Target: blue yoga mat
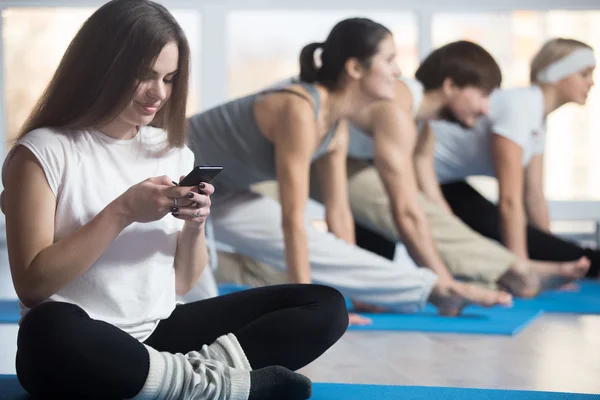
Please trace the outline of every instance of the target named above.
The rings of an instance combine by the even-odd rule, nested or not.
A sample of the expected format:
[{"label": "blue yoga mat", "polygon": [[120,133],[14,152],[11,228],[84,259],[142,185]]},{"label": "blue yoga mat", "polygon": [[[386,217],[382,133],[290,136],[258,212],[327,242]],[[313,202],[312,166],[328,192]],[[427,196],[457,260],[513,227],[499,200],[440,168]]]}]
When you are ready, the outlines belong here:
[{"label": "blue yoga mat", "polygon": [[17,379],[16,375],[0,375],[0,400],[19,400],[32,399],[22,388]]},{"label": "blue yoga mat", "polygon": [[[433,306],[427,306],[424,311],[413,314],[360,314],[371,319],[373,324],[362,326],[351,325],[348,330],[389,331],[413,331],[426,332],[449,333],[492,334],[501,335],[516,335],[542,313],[537,309],[527,309],[519,311],[499,307],[487,309],[480,307],[471,306],[464,309],[462,314],[457,317],[441,317]],[[222,295],[248,289],[248,286],[233,284],[220,284],[218,292]],[[351,305],[347,303],[349,310]]]},{"label": "blue yoga mat", "polygon": [[[358,385],[315,383],[313,387],[313,395],[310,400],[394,400],[434,400],[438,399],[451,400],[547,400],[585,400],[598,398],[598,395],[577,394],[549,392],[520,391],[478,389],[447,388],[435,387],[402,386]],[[25,400],[30,398],[22,388],[15,375],[0,375],[0,400]]]},{"label": "blue yoga mat", "polygon": [[313,395],[310,400],[433,400],[517,400],[585,400],[597,399],[599,395],[549,392],[522,391],[480,389],[449,388],[437,387],[363,385],[328,384],[315,383],[313,387]]},{"label": "blue yoga mat", "polygon": [[434,307],[428,307],[423,311],[412,314],[360,314],[372,320],[372,324],[363,326],[352,325],[348,329],[352,331],[366,330],[371,331],[411,331],[445,333],[480,334],[505,335],[516,335],[543,313],[537,309],[516,311],[511,309],[497,308],[466,307],[459,317],[446,317],[438,315]]},{"label": "blue yoga mat", "polygon": [[0,303],[0,323],[17,323],[20,318],[20,310],[19,305],[17,300],[2,300]]},{"label": "blue yoga mat", "polygon": [[600,282],[594,281],[581,281],[576,283],[577,287],[575,290],[566,289],[568,290],[548,291],[544,292],[532,299],[514,299],[514,310],[529,310],[540,309],[550,313],[596,314],[600,314]]},{"label": "blue yoga mat", "polygon": [[[548,291],[544,292],[532,299],[514,299],[514,305],[509,312],[519,312],[540,310],[549,313],[597,314],[600,314],[600,282],[588,280],[576,282],[577,288],[574,290],[562,290]],[[243,290],[248,288],[247,286],[232,284],[221,284],[223,294]],[[496,310],[506,311],[504,309],[493,308],[493,313]],[[514,318],[522,318],[527,315],[525,313],[520,316]],[[479,309],[485,315],[487,310]],[[470,312],[471,306],[464,311]],[[424,312],[431,312],[430,307]],[[476,314],[481,314],[476,307]],[[385,318],[380,317],[375,318],[382,319],[382,323]]]}]

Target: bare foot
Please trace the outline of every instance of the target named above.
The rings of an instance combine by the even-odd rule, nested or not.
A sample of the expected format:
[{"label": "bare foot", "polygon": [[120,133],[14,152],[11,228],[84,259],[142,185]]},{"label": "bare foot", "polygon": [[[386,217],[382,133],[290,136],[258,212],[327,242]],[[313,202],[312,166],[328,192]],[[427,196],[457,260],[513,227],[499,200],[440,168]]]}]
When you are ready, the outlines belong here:
[{"label": "bare foot", "polygon": [[452,280],[452,281],[437,282],[428,300],[437,307],[440,314],[446,316],[456,316],[460,314],[463,308],[470,304],[474,304],[486,307],[498,305],[505,306],[512,306],[512,297],[509,293],[478,287],[473,285]]},{"label": "bare foot", "polygon": [[369,325],[373,322],[370,319],[354,313],[349,313],[349,326],[356,325],[361,326],[368,325]]},{"label": "bare foot", "polygon": [[354,311],[368,313],[383,313],[391,311],[381,306],[372,305],[352,300],[352,304],[354,309]]},{"label": "bare foot", "polygon": [[518,297],[527,298],[535,297],[542,289],[541,278],[528,261],[517,261],[498,281],[499,285],[507,289],[509,292]]},{"label": "bare foot", "polygon": [[543,262],[531,260],[523,263],[518,263],[500,279],[499,283],[506,287],[510,292],[519,297],[523,297],[528,298],[533,297],[543,290],[558,289],[573,282],[585,276],[590,266],[590,262],[585,256],[576,261],[566,262]]}]

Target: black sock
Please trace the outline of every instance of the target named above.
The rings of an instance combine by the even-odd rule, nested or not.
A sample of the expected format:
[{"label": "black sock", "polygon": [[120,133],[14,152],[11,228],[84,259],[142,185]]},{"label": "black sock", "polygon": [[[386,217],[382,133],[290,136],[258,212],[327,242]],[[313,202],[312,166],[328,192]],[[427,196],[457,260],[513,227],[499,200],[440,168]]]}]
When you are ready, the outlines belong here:
[{"label": "black sock", "polygon": [[310,398],[312,394],[312,383],[307,377],[280,366],[272,366],[256,370],[250,372],[251,382],[249,400],[279,400],[283,399],[290,400],[305,400]]}]

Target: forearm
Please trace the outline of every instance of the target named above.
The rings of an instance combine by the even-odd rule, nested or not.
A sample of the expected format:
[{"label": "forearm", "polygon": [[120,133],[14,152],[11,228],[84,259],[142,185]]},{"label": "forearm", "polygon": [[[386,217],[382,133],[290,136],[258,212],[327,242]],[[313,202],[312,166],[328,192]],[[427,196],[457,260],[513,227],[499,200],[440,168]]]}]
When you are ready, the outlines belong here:
[{"label": "forearm", "polygon": [[440,278],[447,279],[453,279],[440,255],[437,251],[432,234],[426,219],[422,213],[406,211],[402,212],[395,211],[395,215],[396,225],[403,243],[407,248],[410,255],[418,265],[427,267],[434,271]]},{"label": "forearm", "polygon": [[354,221],[350,210],[336,211],[332,211],[326,212],[326,220],[329,231],[339,238],[350,244],[356,244]]},{"label": "forearm", "polygon": [[285,244],[285,254],[289,283],[311,283],[310,268],[306,230],[303,224],[297,223],[284,223],[283,229]]},{"label": "forearm", "polygon": [[206,243],[204,224],[190,223],[186,222],[178,237],[177,248],[174,264],[177,294],[181,295],[187,293],[195,286],[208,262],[208,253]]},{"label": "forearm", "polygon": [[21,269],[23,276],[14,281],[22,284],[15,284],[17,292],[20,298],[28,307],[32,307],[44,301],[82,274],[99,258],[114,240],[131,222],[125,215],[117,201],[110,204],[89,222],[75,232],[46,248],[41,251],[27,268]]},{"label": "forearm", "polygon": [[547,203],[546,199],[542,196],[534,196],[526,198],[526,210],[529,223],[536,228],[545,232],[550,233],[550,220]]},{"label": "forearm", "polygon": [[522,259],[527,259],[528,257],[526,233],[526,221],[524,209],[522,202],[518,201],[506,201],[500,200],[499,205],[499,209],[501,233],[502,240],[505,246],[518,257]]}]

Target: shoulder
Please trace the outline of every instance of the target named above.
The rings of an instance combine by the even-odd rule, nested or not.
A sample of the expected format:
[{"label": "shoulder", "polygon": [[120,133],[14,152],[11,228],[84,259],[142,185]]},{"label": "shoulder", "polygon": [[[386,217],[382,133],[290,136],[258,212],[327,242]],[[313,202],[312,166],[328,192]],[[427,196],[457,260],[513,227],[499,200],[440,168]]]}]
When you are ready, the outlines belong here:
[{"label": "shoulder", "polygon": [[[310,123],[313,124],[316,119],[315,105],[311,94],[302,85],[294,84],[286,87],[286,91],[276,92],[272,92],[265,94],[261,101],[268,104],[269,109],[273,111],[273,118],[278,119],[282,122]],[[297,93],[297,95],[289,92],[290,91]]]},{"label": "shoulder", "polygon": [[396,89],[396,93],[395,102],[398,108],[403,111],[410,115],[412,113],[413,101],[414,95],[412,86],[408,81],[402,80],[398,80]]},{"label": "shoulder", "polygon": [[508,109],[516,111],[527,111],[534,107],[538,107],[541,99],[539,88],[535,87],[524,87],[522,88],[500,89],[493,92],[490,98],[490,107],[492,112],[496,110]]},{"label": "shoulder", "polygon": [[37,146],[35,147],[59,148],[67,146],[75,140],[80,131],[45,127],[36,129],[25,134],[16,144],[29,144]]},{"label": "shoulder", "polygon": [[64,170],[67,163],[67,158],[79,157],[76,146],[78,135],[82,135],[82,131],[48,128],[38,128],[24,135],[15,145],[10,151],[5,159],[2,169],[2,178],[5,180],[9,171],[14,171],[19,169],[26,162],[35,160],[41,167],[45,173],[49,184],[53,192],[57,195]]}]

